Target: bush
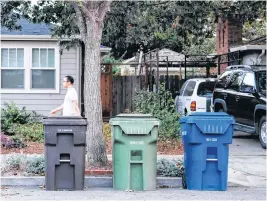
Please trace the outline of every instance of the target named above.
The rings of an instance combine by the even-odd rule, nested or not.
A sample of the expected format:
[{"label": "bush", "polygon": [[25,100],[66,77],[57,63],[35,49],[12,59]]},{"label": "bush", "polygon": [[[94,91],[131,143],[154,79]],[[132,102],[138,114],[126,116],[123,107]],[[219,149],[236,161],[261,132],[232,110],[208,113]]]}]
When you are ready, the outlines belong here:
[{"label": "bush", "polygon": [[12,136],[12,137],[5,135],[1,133],[0,136],[1,143],[1,147],[6,148],[24,148],[26,146],[21,140],[18,136]]},{"label": "bush", "polygon": [[110,139],[111,137],[111,128],[110,124],[106,123],[104,123],[104,133],[105,139]]},{"label": "bush", "polygon": [[16,135],[17,136],[18,136],[22,139],[27,141],[36,142],[43,142],[44,138],[43,125],[42,123],[30,123],[26,124],[19,124],[15,127],[14,131]]},{"label": "bush", "polygon": [[8,157],[8,158],[4,160],[4,161],[1,166],[2,172],[12,172],[16,171],[17,172],[21,172],[25,169],[26,161],[26,156],[21,154],[14,154],[9,156]]},{"label": "bush", "polygon": [[39,156],[33,156],[28,158],[26,164],[27,164],[26,167],[26,172],[31,175],[44,175],[45,171],[45,160],[43,155]]},{"label": "bush", "polygon": [[135,112],[140,113],[146,114],[150,114],[157,118],[161,121],[159,129],[159,137],[165,139],[163,138],[177,137],[179,133],[180,127],[178,122],[179,118],[179,114],[175,111],[175,105],[171,92],[167,91],[164,86],[160,85],[159,93],[150,92],[145,90],[142,90],[136,94],[136,95],[133,99]]},{"label": "bush", "polygon": [[31,155],[29,156],[21,154],[14,154],[6,157],[1,165],[1,172],[9,174],[16,173],[16,175],[34,176],[35,175],[44,175],[45,173],[45,160],[43,155]]},{"label": "bush", "polygon": [[183,162],[181,161],[171,161],[166,159],[162,159],[157,161],[157,175],[161,176],[170,177],[180,177],[182,176],[184,171],[183,170]]},{"label": "bush", "polygon": [[13,124],[24,124],[38,121],[38,119],[42,116],[38,115],[37,114],[37,113],[33,111],[31,112],[26,111],[26,108],[24,107],[21,109],[20,109],[13,103],[5,103],[5,108],[2,108],[1,113],[1,130],[6,133],[13,134],[12,131]]}]

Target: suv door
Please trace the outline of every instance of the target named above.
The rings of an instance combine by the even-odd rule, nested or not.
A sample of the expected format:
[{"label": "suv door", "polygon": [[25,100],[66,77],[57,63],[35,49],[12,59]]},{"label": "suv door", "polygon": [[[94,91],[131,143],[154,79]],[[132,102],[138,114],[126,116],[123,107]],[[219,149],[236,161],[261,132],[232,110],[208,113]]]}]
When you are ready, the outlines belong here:
[{"label": "suv door", "polygon": [[234,72],[233,75],[232,75],[227,87],[226,86],[227,94],[226,104],[227,106],[227,112],[228,114],[233,116],[236,117],[237,111],[237,103],[238,101],[237,92],[239,92],[240,86],[244,75],[245,74],[241,71],[237,72]]},{"label": "suv door", "polygon": [[236,114],[236,121],[239,123],[251,126],[254,126],[254,111],[255,107],[259,102],[259,101],[253,94],[253,92],[256,88],[255,78],[255,74],[252,72],[247,72],[244,78],[240,88],[240,93],[237,94],[238,103],[237,101],[238,112]]},{"label": "suv door", "polygon": [[225,89],[230,79],[233,72],[231,71],[225,71],[220,77],[216,84],[213,92],[213,96],[212,101],[213,101],[214,111],[217,112],[220,110],[222,105],[219,106],[221,107],[217,107],[215,104],[214,106],[214,101],[219,100],[223,100],[226,104],[227,98],[227,91]]}]

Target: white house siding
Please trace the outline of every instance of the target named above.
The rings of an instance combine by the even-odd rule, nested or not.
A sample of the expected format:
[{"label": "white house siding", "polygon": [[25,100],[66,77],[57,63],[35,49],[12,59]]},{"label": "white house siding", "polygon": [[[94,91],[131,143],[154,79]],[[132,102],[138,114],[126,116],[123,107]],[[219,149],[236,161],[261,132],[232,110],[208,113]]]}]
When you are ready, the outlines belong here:
[{"label": "white house siding", "polygon": [[266,51],[261,57],[261,61],[262,62],[258,63],[258,59],[259,55],[263,52],[262,51],[256,50],[252,51],[252,50],[246,52],[242,59],[242,64],[247,65],[266,65]]},{"label": "white house siding", "polygon": [[[64,97],[66,93],[66,89],[63,88],[62,83],[63,78],[67,75],[72,75],[75,81],[74,86],[79,94],[80,84],[80,55],[79,57],[80,52],[80,48],[72,48],[69,50],[64,50],[60,57],[59,76],[60,74],[59,86],[60,84],[59,93],[22,93],[18,94],[14,93],[1,93],[1,106],[2,108],[5,102],[9,103],[13,102],[21,108],[24,106],[26,107],[26,110],[33,110],[42,115],[47,116],[52,109],[59,106],[63,103]],[[25,43],[25,47],[29,43],[43,44],[48,43],[56,43],[58,42],[32,41],[12,41],[18,43]],[[1,41],[2,44],[5,44],[6,41]]]}]

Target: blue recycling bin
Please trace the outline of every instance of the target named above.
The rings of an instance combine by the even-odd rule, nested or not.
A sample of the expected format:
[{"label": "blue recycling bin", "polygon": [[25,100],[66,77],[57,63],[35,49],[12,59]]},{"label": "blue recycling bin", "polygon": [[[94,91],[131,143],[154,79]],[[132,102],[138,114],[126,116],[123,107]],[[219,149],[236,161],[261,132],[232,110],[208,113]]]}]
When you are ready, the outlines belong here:
[{"label": "blue recycling bin", "polygon": [[180,119],[181,130],[184,147],[184,156],[185,176],[187,189],[194,190],[217,190],[224,191],[227,189],[228,171],[228,166],[229,146],[232,142],[235,121],[233,117],[225,113],[215,113],[209,112],[205,113],[197,112]]}]

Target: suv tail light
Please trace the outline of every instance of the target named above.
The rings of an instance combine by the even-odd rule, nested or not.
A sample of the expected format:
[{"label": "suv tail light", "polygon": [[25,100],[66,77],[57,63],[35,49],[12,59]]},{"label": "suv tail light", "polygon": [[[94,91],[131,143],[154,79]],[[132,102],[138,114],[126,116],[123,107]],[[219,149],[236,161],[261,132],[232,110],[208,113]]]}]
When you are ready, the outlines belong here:
[{"label": "suv tail light", "polygon": [[192,101],[190,107],[191,112],[192,111],[196,111],[196,101]]}]

